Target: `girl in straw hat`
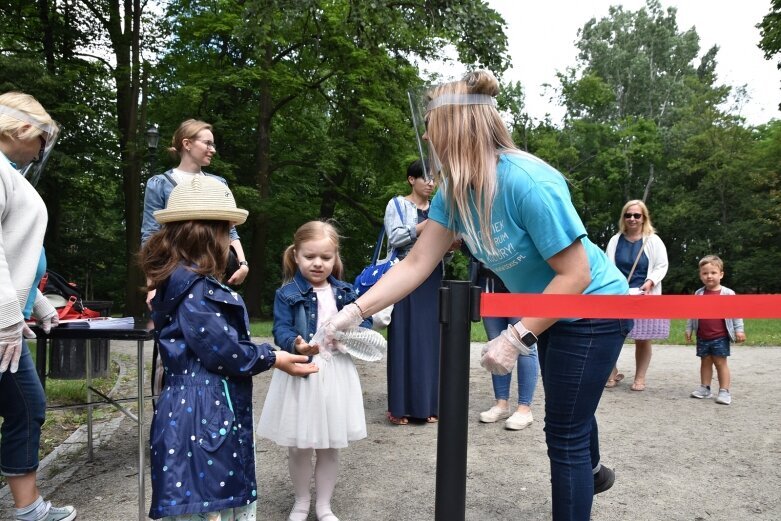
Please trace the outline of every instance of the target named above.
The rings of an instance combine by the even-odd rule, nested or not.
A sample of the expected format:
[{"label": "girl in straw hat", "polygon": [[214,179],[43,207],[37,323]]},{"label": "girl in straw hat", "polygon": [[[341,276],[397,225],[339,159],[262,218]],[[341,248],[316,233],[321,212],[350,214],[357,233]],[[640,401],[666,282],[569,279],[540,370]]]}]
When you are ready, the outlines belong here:
[{"label": "girl in straw hat", "polygon": [[157,403],[150,434],[151,450],[152,503],[149,515],[154,519],[176,520],[207,519],[211,521],[254,521],[257,495],[252,408],[252,376],[275,366],[292,375],[306,375],[319,370],[303,356],[274,350],[267,344],[255,344],[250,340],[248,317],[242,298],[221,282],[227,260],[231,226],[245,222],[248,211],[237,208],[231,191],[220,181],[204,176],[195,176],[190,183],[178,184],[172,191],[166,208],[155,212],[154,217],[163,226],[149,238],[141,252],[141,264],[151,288],[157,290],[152,303],[152,316],[166,374],[166,385]]}]

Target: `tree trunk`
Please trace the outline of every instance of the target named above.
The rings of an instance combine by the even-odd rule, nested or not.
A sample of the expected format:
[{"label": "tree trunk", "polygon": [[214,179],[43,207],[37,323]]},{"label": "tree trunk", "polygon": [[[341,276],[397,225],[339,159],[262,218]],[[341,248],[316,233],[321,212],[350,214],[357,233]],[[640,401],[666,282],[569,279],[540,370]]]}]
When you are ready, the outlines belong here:
[{"label": "tree trunk", "polygon": [[53,34],[53,29],[50,20],[49,14],[50,10],[48,0],[38,0],[39,17],[43,31],[43,47],[46,66],[47,71],[51,74],[54,74],[55,70],[54,39]]},{"label": "tree trunk", "polygon": [[650,193],[651,188],[654,181],[655,180],[654,175],[655,170],[652,162],[649,167],[649,175],[644,191],[642,199],[643,202],[646,202]]},{"label": "tree trunk", "polygon": [[[262,283],[265,278],[265,271],[264,267],[267,254],[266,244],[268,239],[267,229],[268,225],[268,215],[263,211],[259,211],[252,219],[253,243],[249,249],[250,253],[247,259],[251,261],[251,268],[246,281],[245,300],[249,316],[259,318],[262,314]],[[265,76],[259,83],[260,102],[258,112],[258,137],[256,155],[256,183],[261,202],[269,198],[270,192],[270,182],[271,168],[270,161],[271,135],[271,124],[273,112],[273,102],[270,82]],[[265,69],[270,70],[272,66],[272,51],[271,46],[267,45],[265,53]]]}]

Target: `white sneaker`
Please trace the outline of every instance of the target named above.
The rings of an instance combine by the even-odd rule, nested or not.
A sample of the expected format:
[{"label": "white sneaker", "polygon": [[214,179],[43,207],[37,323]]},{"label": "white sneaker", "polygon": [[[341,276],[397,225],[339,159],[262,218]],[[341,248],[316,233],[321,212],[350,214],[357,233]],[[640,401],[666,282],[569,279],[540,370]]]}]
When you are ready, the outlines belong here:
[{"label": "white sneaker", "polygon": [[512,430],[521,430],[525,428],[533,423],[533,416],[531,412],[523,413],[516,410],[505,422],[505,429]]},{"label": "white sneaker", "polygon": [[509,408],[502,408],[495,405],[488,410],[480,413],[480,422],[487,423],[494,423],[499,420],[508,418],[511,414]]},{"label": "white sneaker", "polygon": [[716,398],[715,402],[719,404],[727,405],[731,405],[731,395],[728,389],[719,389],[717,398]]}]

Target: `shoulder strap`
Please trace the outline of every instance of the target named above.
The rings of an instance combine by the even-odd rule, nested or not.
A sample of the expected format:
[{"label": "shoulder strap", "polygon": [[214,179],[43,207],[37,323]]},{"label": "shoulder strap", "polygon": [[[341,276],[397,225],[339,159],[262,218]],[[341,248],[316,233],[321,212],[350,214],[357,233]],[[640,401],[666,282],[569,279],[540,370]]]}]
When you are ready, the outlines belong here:
[{"label": "shoulder strap", "polygon": [[167,171],[162,174],[174,188],[175,187],[177,186],[177,182],[175,180],[172,176],[172,175]]},{"label": "shoulder strap", "polygon": [[399,197],[399,196],[393,198],[395,205],[396,209],[402,222],[402,224],[406,224],[404,218],[404,214],[402,211],[398,201]]},{"label": "shoulder strap", "polygon": [[637,256],[627,278],[628,282],[631,278],[635,270],[641,256],[642,256],[645,242],[646,239],[644,235],[641,244],[641,248],[640,248]]},{"label": "shoulder strap", "polygon": [[[376,264],[379,258],[380,253],[385,236],[385,229],[384,224],[381,228],[374,250],[372,258],[372,264]],[[393,200],[395,207],[403,224],[405,223],[404,214],[401,208],[398,200],[400,196],[395,196]],[[391,258],[395,258],[395,249],[393,249],[391,254]]]}]

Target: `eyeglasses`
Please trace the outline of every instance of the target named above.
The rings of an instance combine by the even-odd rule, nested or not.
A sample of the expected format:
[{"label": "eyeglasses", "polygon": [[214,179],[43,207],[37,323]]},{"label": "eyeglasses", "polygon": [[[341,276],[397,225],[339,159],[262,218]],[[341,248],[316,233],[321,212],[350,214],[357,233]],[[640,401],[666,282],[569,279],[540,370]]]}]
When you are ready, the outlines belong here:
[{"label": "eyeglasses", "polygon": [[640,213],[625,213],[624,216],[625,219],[629,219],[632,218],[638,220],[642,218],[644,214]]},{"label": "eyeglasses", "polygon": [[204,144],[207,148],[207,149],[211,149],[216,151],[216,147],[214,142],[213,141],[209,141],[197,139],[194,141],[198,141]]},{"label": "eyeglasses", "polygon": [[46,144],[46,140],[43,135],[39,135],[40,147],[40,148],[39,152],[37,156],[32,162],[32,163],[36,163],[40,162],[43,158],[45,150]]}]

